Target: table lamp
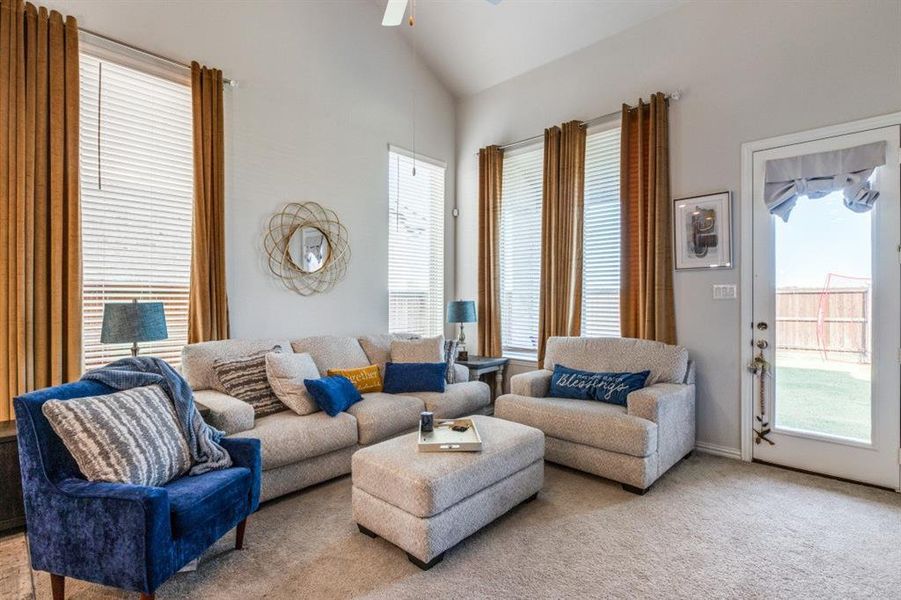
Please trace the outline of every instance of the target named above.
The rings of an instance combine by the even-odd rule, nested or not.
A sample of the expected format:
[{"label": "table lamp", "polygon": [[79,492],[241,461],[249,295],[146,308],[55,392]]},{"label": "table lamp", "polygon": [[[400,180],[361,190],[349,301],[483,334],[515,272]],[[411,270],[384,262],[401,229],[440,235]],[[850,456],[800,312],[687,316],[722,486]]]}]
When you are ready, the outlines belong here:
[{"label": "table lamp", "polygon": [[144,342],[164,340],[168,338],[164,307],[162,302],[140,302],[135,301],[124,303],[105,303],[101,335],[101,343],[109,344],[132,343],[131,352],[132,356],[138,356],[138,342]]},{"label": "table lamp", "polygon": [[464,323],[472,323],[477,321],[475,302],[470,300],[458,300],[447,303],[447,321],[450,323],[460,323],[460,332],[458,342],[459,356],[461,360],[465,360],[469,357],[465,345],[465,338]]}]

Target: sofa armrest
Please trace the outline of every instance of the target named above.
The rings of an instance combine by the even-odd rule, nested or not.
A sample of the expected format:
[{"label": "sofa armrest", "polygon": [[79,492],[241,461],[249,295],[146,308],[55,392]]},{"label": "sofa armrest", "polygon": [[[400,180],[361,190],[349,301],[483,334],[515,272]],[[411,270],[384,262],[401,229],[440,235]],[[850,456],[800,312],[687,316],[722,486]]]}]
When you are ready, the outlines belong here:
[{"label": "sofa armrest", "polygon": [[547,397],[549,393],[552,371],[544,369],[515,375],[511,376],[511,393],[518,395],[538,398]]},{"label": "sofa armrest", "polygon": [[194,395],[195,399],[210,409],[210,412],[205,419],[211,426],[222,431],[227,435],[249,430],[254,427],[254,410],[251,404],[215,390],[195,390]]},{"label": "sofa armrest", "polygon": [[695,444],[695,386],[691,384],[658,383],[630,393],[627,398],[627,410],[628,414],[655,422],[658,426],[658,467],[661,474],[692,450]]},{"label": "sofa armrest", "polygon": [[462,383],[470,381],[469,369],[462,365],[454,363],[453,368],[454,366],[455,383]]},{"label": "sofa armrest", "polygon": [[57,483],[53,492],[42,494],[30,500],[28,527],[34,568],[83,579],[96,578],[98,565],[104,570],[106,583],[128,589],[152,591],[171,570],[167,553],[155,553],[152,549],[170,547],[172,538],[169,498],[166,489],[136,485],[87,481],[70,477]]},{"label": "sofa armrest", "polygon": [[254,438],[222,438],[219,443],[229,453],[234,466],[248,468],[251,472],[252,479],[251,496],[251,512],[255,512],[259,505],[261,489],[262,459],[261,440]]}]

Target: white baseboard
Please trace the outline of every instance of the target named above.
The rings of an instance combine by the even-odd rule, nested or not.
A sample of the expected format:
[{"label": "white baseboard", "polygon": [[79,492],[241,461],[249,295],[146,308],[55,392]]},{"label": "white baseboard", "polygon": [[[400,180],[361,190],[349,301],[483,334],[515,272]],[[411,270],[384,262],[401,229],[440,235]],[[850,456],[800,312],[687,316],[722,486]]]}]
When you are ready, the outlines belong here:
[{"label": "white baseboard", "polygon": [[710,454],[724,457],[739,460],[741,460],[741,451],[736,448],[727,447],[704,442],[697,442],[695,447],[698,451]]}]

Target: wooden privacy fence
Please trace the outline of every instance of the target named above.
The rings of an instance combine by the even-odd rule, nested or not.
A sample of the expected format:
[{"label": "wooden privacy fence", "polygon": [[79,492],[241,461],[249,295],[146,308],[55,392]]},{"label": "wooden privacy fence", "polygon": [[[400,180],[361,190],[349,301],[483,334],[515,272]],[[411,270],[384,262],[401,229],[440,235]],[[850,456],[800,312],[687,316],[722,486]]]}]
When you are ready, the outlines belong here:
[{"label": "wooden privacy fence", "polygon": [[811,351],[820,352],[824,359],[851,360],[862,362],[870,362],[870,289],[868,285],[850,288],[786,288],[776,290],[776,346],[778,350]]}]

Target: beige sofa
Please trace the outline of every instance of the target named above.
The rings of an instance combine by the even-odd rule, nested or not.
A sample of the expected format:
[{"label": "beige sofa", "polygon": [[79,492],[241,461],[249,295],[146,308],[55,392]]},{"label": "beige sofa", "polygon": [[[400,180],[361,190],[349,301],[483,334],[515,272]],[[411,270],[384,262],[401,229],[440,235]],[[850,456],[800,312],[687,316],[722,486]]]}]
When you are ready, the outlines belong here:
[{"label": "beige sofa", "polygon": [[[676,463],[692,451],[695,444],[695,397],[694,370],[685,348],[649,341],[624,338],[579,338],[553,337],[548,340],[544,369],[512,376],[511,393],[496,399],[495,416],[535,427],[546,433],[545,459],[620,482],[627,491],[643,494],[651,484]],[[601,402],[548,397],[552,371],[555,364],[595,372],[634,372],[650,370],[647,387],[629,394],[626,407]]]},{"label": "beige sofa", "polygon": [[332,368],[353,368],[376,364],[382,365],[390,359],[391,335],[377,335],[358,338],[347,336],[319,336],[292,340],[231,340],[190,344],[182,352],[182,373],[194,390],[196,398],[210,409],[208,423],[235,437],[253,437],[261,440],[263,455],[262,500],[267,500],[351,472],[351,457],[357,449],[417,429],[420,411],[429,410],[438,418],[452,418],[472,414],[485,414],[491,411],[489,385],[478,381],[468,381],[468,370],[458,364],[455,370],[457,383],[448,384],[444,393],[429,392],[394,395],[382,393],[363,393],[364,399],[336,417],[330,417],[322,411],[301,417],[289,410],[256,419],[250,405],[220,391],[212,365],[216,359],[238,357],[279,346],[286,352],[309,352],[322,375]]}]

